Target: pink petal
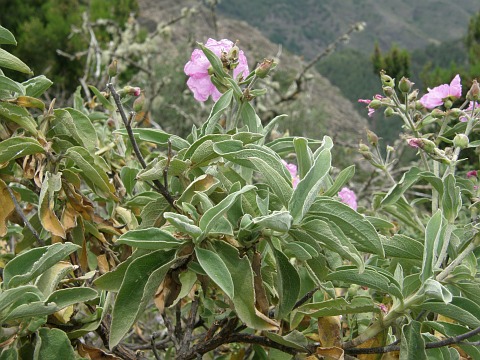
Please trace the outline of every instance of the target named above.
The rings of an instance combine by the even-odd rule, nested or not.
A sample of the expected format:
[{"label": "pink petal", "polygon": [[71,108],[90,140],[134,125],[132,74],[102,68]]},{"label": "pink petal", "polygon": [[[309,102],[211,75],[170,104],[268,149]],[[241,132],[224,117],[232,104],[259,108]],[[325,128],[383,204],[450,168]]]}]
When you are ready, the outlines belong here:
[{"label": "pink petal", "polygon": [[460,78],[459,74],[457,74],[451,82],[450,85],[449,95],[454,96],[458,98],[461,97],[462,93],[461,79]]}]

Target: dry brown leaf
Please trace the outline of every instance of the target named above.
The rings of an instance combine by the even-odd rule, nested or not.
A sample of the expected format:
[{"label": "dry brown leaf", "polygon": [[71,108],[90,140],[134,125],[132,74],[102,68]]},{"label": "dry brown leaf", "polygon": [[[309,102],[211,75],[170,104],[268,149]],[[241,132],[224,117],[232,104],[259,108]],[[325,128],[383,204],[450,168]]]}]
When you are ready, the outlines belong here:
[{"label": "dry brown leaf", "polygon": [[1,202],[0,211],[0,237],[5,236],[7,232],[7,227],[6,223],[9,218],[15,210],[15,206],[13,201],[7,188],[7,186],[4,181],[0,179],[0,204]]},{"label": "dry brown leaf", "polygon": [[263,285],[263,281],[261,275],[261,255],[259,252],[255,252],[253,256],[252,263],[252,268],[254,272],[254,287],[256,299],[256,305],[259,310],[265,315],[267,315],[269,310],[269,304],[265,289]]},{"label": "dry brown leaf", "polygon": [[101,254],[97,256],[97,261],[99,270],[101,274],[103,274],[109,272],[110,269],[106,254]]},{"label": "dry brown leaf", "polygon": [[117,357],[114,355],[108,353],[98,348],[93,347],[80,343],[77,347],[78,352],[80,356],[85,357],[92,360],[121,360],[121,358]]},{"label": "dry brown leaf", "polygon": [[324,317],[318,318],[318,329],[319,339],[322,347],[327,348],[333,347],[337,347],[341,346],[341,322],[339,316],[328,316]]},{"label": "dry brown leaf", "polygon": [[325,360],[344,360],[344,350],[338,347],[318,347],[315,354],[323,356]]}]

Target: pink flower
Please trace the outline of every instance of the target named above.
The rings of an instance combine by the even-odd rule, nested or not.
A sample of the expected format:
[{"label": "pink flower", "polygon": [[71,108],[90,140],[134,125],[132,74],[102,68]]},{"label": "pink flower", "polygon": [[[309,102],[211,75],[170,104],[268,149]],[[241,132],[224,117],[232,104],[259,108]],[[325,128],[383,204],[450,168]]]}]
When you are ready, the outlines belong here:
[{"label": "pink flower", "polygon": [[407,140],[408,145],[412,147],[413,148],[422,148],[423,146],[421,139],[417,138],[411,138]]},{"label": "pink flower", "polygon": [[292,177],[292,185],[294,189],[296,188],[300,180],[298,175],[297,172],[297,166],[294,164],[290,164],[283,160],[282,161],[283,165],[285,166],[291,175]]},{"label": "pink flower", "polygon": [[[207,100],[210,95],[215,102],[220,98],[221,94],[211,81],[209,71],[210,63],[202,50],[196,49],[192,53],[190,61],[188,61],[184,68],[185,74],[189,76],[187,83],[188,86],[193,93],[196,100],[203,102]],[[205,45],[209,49],[215,53],[220,58],[223,52],[227,52],[235,45],[232,41],[225,39],[219,41],[209,38]],[[238,56],[238,65],[233,71],[233,77],[236,78],[241,74],[245,78],[249,73],[247,61],[243,51],[240,49]]]},{"label": "pink flower", "polygon": [[[473,105],[475,104],[475,109],[476,109],[480,108],[480,103],[476,103],[471,100],[469,103],[469,105],[465,110],[464,108],[464,112],[471,112],[473,109]],[[459,119],[459,121],[463,122],[467,122],[468,120],[469,119],[465,116],[461,116]]]},{"label": "pink flower", "polygon": [[466,177],[468,178],[477,177],[477,174],[478,176],[477,170],[474,170],[467,172]]},{"label": "pink flower", "polygon": [[455,99],[461,97],[462,91],[460,76],[457,74],[451,82],[450,85],[446,84],[443,84],[432,89],[428,88],[428,93],[423,96],[420,100],[420,102],[424,107],[428,109],[432,109],[443,104],[445,99],[451,98]]},{"label": "pink flower", "polygon": [[355,194],[353,191],[346,187],[345,187],[341,189],[342,190],[338,193],[338,197],[339,195],[341,201],[351,207],[352,209],[357,210],[357,199]]},{"label": "pink flower", "polygon": [[136,97],[140,96],[141,92],[141,89],[138,87],[134,87],[133,90],[133,95]]},{"label": "pink flower", "polygon": [[[371,117],[372,117],[374,113],[377,106],[381,106],[377,103],[375,107],[375,108],[368,106],[367,105],[368,111],[368,116]],[[364,103],[368,105],[372,102],[372,100],[366,99],[358,99],[359,104],[360,103]],[[376,94],[373,100],[382,100],[384,97],[379,94]]]}]

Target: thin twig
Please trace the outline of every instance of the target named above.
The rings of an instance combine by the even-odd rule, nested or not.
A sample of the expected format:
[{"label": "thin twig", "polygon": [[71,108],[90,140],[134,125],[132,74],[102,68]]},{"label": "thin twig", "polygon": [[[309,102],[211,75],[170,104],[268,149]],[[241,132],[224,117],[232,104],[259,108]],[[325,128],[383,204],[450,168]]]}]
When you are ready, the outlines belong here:
[{"label": "thin twig", "polygon": [[[468,338],[480,334],[480,327],[475,329],[463,334],[456,336],[451,337],[438,341],[425,344],[425,349],[439,348],[442,347],[455,344],[461,344],[466,345],[461,341]],[[345,352],[349,354],[374,354],[391,352],[400,350],[400,345],[397,345],[398,341],[387,346],[382,347],[362,348],[352,348],[344,349]]]},{"label": "thin twig", "polygon": [[297,301],[293,309],[296,309],[305,303],[310,299],[312,298],[315,293],[315,292],[319,290],[319,288],[314,288],[314,289],[305,294],[302,298]]},{"label": "thin twig", "polygon": [[154,332],[151,336],[151,348],[153,353],[156,360],[160,360],[161,359],[159,355],[157,350],[155,341],[157,336],[157,333]]},{"label": "thin twig", "polygon": [[[134,135],[131,125],[129,122],[122,105],[120,97],[116,91],[114,86],[112,83],[108,83],[107,86],[115,102],[125,127],[131,144],[136,156],[142,167],[142,168],[146,169],[147,165],[141,153]],[[158,180],[154,180],[153,182],[160,193],[174,209],[178,212],[180,212],[178,208],[175,203],[174,199],[165,186]]]},{"label": "thin twig", "polygon": [[167,187],[168,189],[168,172],[172,155],[172,145],[170,139],[168,141],[167,160],[166,164],[163,170],[164,185],[166,189]]},{"label": "thin twig", "polygon": [[12,190],[9,186],[5,186],[13,202],[17,213],[22,219],[24,223],[32,233],[36,240],[40,246],[45,246],[44,242],[40,237],[38,233],[33,227],[25,215]]}]

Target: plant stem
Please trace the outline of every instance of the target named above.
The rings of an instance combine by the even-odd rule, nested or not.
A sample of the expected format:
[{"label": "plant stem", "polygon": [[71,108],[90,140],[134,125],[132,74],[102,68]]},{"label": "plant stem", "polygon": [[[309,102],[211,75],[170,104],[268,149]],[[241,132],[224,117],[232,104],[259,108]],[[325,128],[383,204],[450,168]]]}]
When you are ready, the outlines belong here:
[{"label": "plant stem", "polygon": [[[131,143],[136,156],[142,167],[142,168],[146,169],[147,165],[141,153],[137,143],[131,126],[121,103],[120,97],[116,91],[112,83],[108,83],[107,87],[110,91],[116,104],[121,117],[125,127],[127,131],[128,136]],[[178,212],[180,212],[179,208],[176,205],[174,199],[165,186],[158,180],[154,180],[153,182],[160,193],[174,209]]]}]

